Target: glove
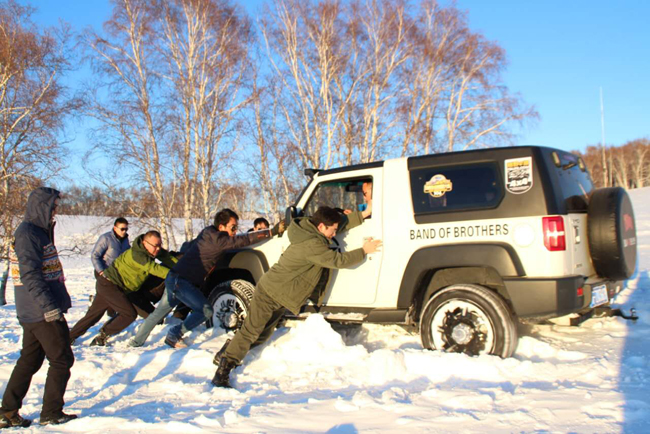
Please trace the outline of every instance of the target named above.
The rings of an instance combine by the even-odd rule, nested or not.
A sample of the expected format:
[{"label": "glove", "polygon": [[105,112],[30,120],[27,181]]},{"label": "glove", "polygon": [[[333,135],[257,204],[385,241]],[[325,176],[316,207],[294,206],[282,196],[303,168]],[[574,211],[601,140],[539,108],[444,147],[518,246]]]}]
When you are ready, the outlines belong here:
[{"label": "glove", "polygon": [[286,229],[286,225],[284,220],[280,220],[280,222],[275,225],[271,230],[271,236],[280,235],[280,236],[284,233]]},{"label": "glove", "polygon": [[46,322],[51,322],[56,321],[61,319],[63,315],[62,314],[61,310],[58,308],[55,309],[45,313],[44,316]]}]

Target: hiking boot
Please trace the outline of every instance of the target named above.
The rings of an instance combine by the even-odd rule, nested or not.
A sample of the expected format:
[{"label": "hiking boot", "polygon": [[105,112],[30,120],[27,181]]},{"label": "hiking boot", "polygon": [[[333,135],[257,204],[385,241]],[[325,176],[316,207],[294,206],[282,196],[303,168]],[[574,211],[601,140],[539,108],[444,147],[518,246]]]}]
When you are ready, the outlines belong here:
[{"label": "hiking boot", "polygon": [[217,387],[232,388],[229,381],[229,376],[232,369],[236,367],[236,363],[232,362],[228,360],[223,356],[219,362],[219,366],[212,380],[212,384]]},{"label": "hiking boot", "polygon": [[65,423],[71,420],[78,418],[78,416],[74,414],[68,414],[61,412],[61,413],[54,415],[49,416],[41,417],[39,423],[43,426],[53,424],[51,425],[56,425]]},{"label": "hiking boot", "polygon": [[11,411],[13,412],[6,413],[0,417],[0,429],[16,427],[30,427],[32,420],[21,417],[18,413],[18,411]]},{"label": "hiking boot", "polygon": [[90,346],[106,346],[109,336],[102,330],[100,330],[100,333],[91,341]]},{"label": "hiking boot", "polygon": [[232,339],[227,339],[223,346],[222,347],[215,355],[213,359],[213,364],[218,367],[221,359],[225,353],[226,350],[231,340]]},{"label": "hiking boot", "polygon": [[172,335],[168,334],[164,342],[169,346],[176,349],[185,348],[189,347],[188,346],[183,340],[181,336]]}]

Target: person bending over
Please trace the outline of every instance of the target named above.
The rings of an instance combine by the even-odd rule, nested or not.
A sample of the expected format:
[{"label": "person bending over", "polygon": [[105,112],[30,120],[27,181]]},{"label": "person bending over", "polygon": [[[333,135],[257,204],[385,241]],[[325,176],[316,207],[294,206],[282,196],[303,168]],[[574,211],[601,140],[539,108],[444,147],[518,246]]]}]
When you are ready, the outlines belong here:
[{"label": "person bending over", "polygon": [[150,274],[164,279],[171,268],[178,260],[163,248],[160,233],[152,230],[136,238],[132,247],[120,255],[98,278],[96,284],[97,295],[88,310],[85,316],[77,322],[70,332],[71,341],[74,341],[99,321],[110,307],[118,313],[101,328],[99,333],[93,340],[90,345],[104,346],[110,336],[118,334],[132,323],[137,318],[137,312],[127,294],[137,292]]},{"label": "person bending over", "polygon": [[331,269],[349,268],[363,261],[366,255],[377,251],[382,241],[370,239],[364,243],[363,247],[347,252],[338,252],[329,248],[330,243],[343,219],[348,218],[347,230],[359,225],[371,214],[371,204],[364,212],[357,211],[344,216],[333,208],[320,206],[313,216],[294,219],[287,231],[291,243],[277,262],[259,281],[251,303],[250,310],[241,328],[235,335],[232,341],[228,340],[215,356],[214,363],[219,366],[212,381],[215,386],[230,387],[229,378],[230,371],[241,362],[251,348],[261,344],[269,339],[278,323],[287,309],[297,315],[307,299],[315,299],[319,307],[322,303]]}]

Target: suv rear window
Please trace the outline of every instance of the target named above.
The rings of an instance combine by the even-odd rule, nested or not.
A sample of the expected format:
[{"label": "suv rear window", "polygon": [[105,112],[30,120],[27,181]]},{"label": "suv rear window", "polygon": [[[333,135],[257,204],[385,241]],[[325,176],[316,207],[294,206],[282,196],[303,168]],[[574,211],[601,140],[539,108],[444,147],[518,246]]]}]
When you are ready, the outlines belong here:
[{"label": "suv rear window", "polygon": [[550,155],[552,161],[551,168],[555,170],[562,195],[564,201],[568,212],[582,212],[587,211],[588,205],[588,198],[594,187],[589,173],[580,157],[570,153],[558,151],[553,151]]},{"label": "suv rear window", "polygon": [[503,196],[502,182],[499,181],[499,172],[495,163],[482,163],[467,165],[441,166],[411,170],[410,174],[412,198],[415,215],[465,210],[472,210],[492,208],[497,207]]}]

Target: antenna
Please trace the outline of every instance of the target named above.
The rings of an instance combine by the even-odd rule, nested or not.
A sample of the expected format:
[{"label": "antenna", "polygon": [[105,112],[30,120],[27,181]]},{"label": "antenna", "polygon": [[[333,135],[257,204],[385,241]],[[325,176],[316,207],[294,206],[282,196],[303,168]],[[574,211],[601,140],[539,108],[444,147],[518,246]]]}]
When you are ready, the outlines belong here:
[{"label": "antenna", "polygon": [[605,134],[604,113],[603,92],[601,85],[600,90],[600,95],[601,115],[601,133],[602,137],[601,140],[601,144],[604,149],[605,145]]},{"label": "antenna", "polygon": [[604,112],[603,91],[601,85],[600,90],[601,118],[601,160],[603,175],[603,187],[609,187],[609,171],[607,165],[606,153],[605,148],[605,133],[604,116]]}]

